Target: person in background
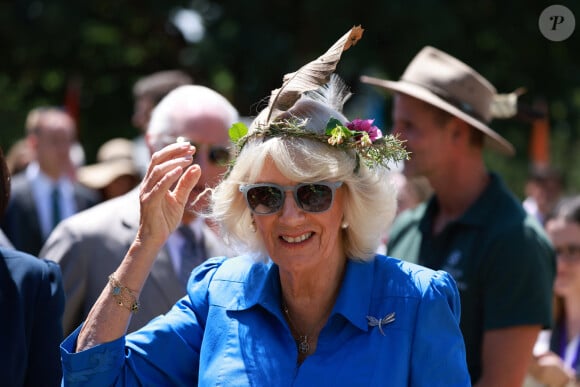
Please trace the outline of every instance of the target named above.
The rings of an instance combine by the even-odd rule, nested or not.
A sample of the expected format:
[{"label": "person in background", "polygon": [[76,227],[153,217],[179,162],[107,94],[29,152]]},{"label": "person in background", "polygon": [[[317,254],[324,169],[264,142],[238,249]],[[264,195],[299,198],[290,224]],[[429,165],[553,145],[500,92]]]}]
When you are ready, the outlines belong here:
[{"label": "person in background", "polygon": [[[2,349],[0,356],[0,372],[3,386],[60,386],[62,373],[58,344],[62,341],[63,335],[61,324],[64,306],[64,295],[60,271],[57,264],[17,250],[0,245],[0,308],[3,317],[0,321],[0,345]],[[10,174],[5,161],[2,149],[0,149],[0,218],[3,214],[10,196]]]},{"label": "person in background", "polygon": [[27,138],[22,138],[13,143],[12,145],[8,150],[5,157],[6,163],[10,172],[11,176],[13,176],[25,170],[29,163],[35,159],[34,154],[28,143]]},{"label": "person in background", "polygon": [[[25,137],[15,142],[9,149],[6,155],[6,162],[12,176],[24,171],[30,163],[35,160],[35,155],[29,144],[28,139]],[[76,169],[85,164],[85,153],[83,148],[78,139],[71,144],[70,151],[70,169],[69,173],[71,178],[76,178]]]},{"label": "person in background", "polygon": [[[6,206],[9,201],[10,194],[11,174],[3,152],[0,146],[0,186],[1,190],[0,205],[0,218],[4,214]],[[0,228],[0,247],[11,249],[14,249],[14,247],[10,241],[6,236]]]},{"label": "person in background", "polygon": [[397,215],[406,210],[415,208],[420,204],[426,201],[432,195],[432,189],[429,184],[429,181],[423,176],[418,176],[408,177],[399,172],[393,172],[393,178],[398,187],[397,208]]},{"label": "person in background", "polygon": [[134,84],[133,88],[134,108],[132,118],[132,125],[139,130],[139,135],[133,139],[134,149],[134,159],[141,178],[145,175],[150,159],[150,150],[145,140],[145,136],[152,111],[157,104],[172,90],[179,86],[192,84],[193,80],[188,74],[180,70],[165,70],[150,74],[141,78]]},{"label": "person in background", "polygon": [[527,372],[534,343],[539,331],[551,323],[551,292],[555,270],[555,260],[552,248],[540,224],[524,211],[520,202],[503,183],[499,175],[487,169],[483,158],[484,147],[488,146],[506,155],[514,154],[513,146],[489,126],[498,99],[495,88],[474,69],[443,51],[427,46],[421,50],[409,64],[399,81],[391,81],[363,76],[362,81],[378,86],[395,93],[393,111],[393,132],[403,140],[412,157],[404,162],[403,172],[408,176],[426,176],[435,194],[424,204],[400,214],[391,228],[387,250],[390,255],[419,263],[428,267],[447,271],[454,277],[461,294],[461,326],[467,349],[467,361],[473,386],[520,386]]},{"label": "person in background", "polygon": [[133,142],[124,138],[114,138],[104,143],[99,149],[97,153],[97,163],[90,165],[80,167],[77,171],[77,178],[80,183],[90,188],[100,192],[103,200],[108,200],[122,195],[130,191],[139,183],[141,179],[133,159]]},{"label": "person in background", "polygon": [[12,177],[12,194],[1,227],[16,249],[37,255],[47,237],[59,221],[96,204],[100,201],[98,193],[83,186],[71,177],[71,169],[70,148],[76,136],[76,126],[71,116],[62,109],[53,107],[34,108],[29,114],[26,121],[27,142],[36,158],[30,162],[25,171]]},{"label": "person in background", "polygon": [[578,386],[580,373],[580,201],[580,195],[572,198],[564,199],[552,216],[548,218],[545,227],[548,235],[556,251],[557,263],[557,272],[553,292],[555,297],[554,318],[554,324],[553,329],[544,331],[538,336],[538,340],[534,349],[534,358],[528,375],[533,379],[526,382],[525,387],[540,386],[556,387],[563,386]]},{"label": "person in background", "polygon": [[[118,265],[134,239],[139,227],[139,190],[135,188],[129,193],[101,204],[63,221],[52,233],[43,247],[40,255],[58,263],[61,267],[67,299],[64,316],[64,330],[67,335],[82,323],[107,282],[109,276]],[[236,109],[220,94],[204,86],[187,85],[176,88],[165,97],[154,110],[146,136],[147,143],[152,153],[177,140],[195,143],[197,150],[195,161],[204,167],[204,173],[190,194],[196,199],[206,188],[215,186],[225,172],[229,161],[231,143],[228,136],[228,128],[239,118]],[[200,263],[209,256],[228,255],[228,250],[206,223],[191,210],[184,214],[182,221],[183,226],[174,232],[158,254],[150,275],[143,287],[141,295],[149,300],[130,322],[129,331],[133,331],[141,327],[153,318],[166,312],[185,292],[185,282],[194,266]],[[194,209],[202,212],[206,206],[207,198],[201,196]]]},{"label": "person in background", "polygon": [[[65,385],[81,385],[89,381],[95,385],[190,385],[265,386],[318,385],[469,386],[463,341],[459,328],[459,295],[451,275],[375,254],[383,223],[393,218],[396,207],[396,192],[384,163],[407,155],[398,142],[364,120],[348,121],[340,110],[349,93],[337,76],[332,76],[328,87],[296,93],[292,86],[270,99],[270,106],[256,117],[250,129],[238,123],[231,130],[239,152],[229,173],[213,192],[212,213],[226,240],[246,252],[234,258],[216,257],[199,266],[190,276],[186,295],[167,313],[136,332],[126,335],[126,327],[136,310],[150,302],[140,293],[160,249],[176,227],[190,202],[190,191],[204,171],[202,166],[190,165],[197,149],[184,142],[171,145],[154,154],[141,189],[141,220],[137,237],[93,307],[85,324],[61,344]],[[356,27],[334,46],[353,42]],[[91,366],[98,357],[102,367]]]},{"label": "person in background", "polygon": [[556,207],[563,196],[565,188],[565,181],[561,172],[552,167],[547,166],[539,167],[540,166],[531,168],[525,188],[526,197],[523,202],[523,206],[526,211],[535,217],[543,225],[552,212]]},{"label": "person in background", "polygon": [[[0,149],[0,154],[2,161],[0,168],[0,173],[2,173],[2,179],[0,180],[0,184],[2,184],[2,193],[0,210],[0,214],[4,214],[10,195],[10,191],[11,177],[12,173],[7,161],[1,148]],[[13,245],[8,238],[0,228],[0,246],[5,248],[14,249]],[[13,146],[11,149],[15,148]]]},{"label": "person in background", "polygon": [[[406,177],[401,171],[393,171],[391,174],[391,178],[397,187],[397,209],[396,216],[406,210],[412,209],[424,202],[431,196],[432,190],[427,179],[423,176]],[[382,241],[377,252],[383,254],[387,254],[387,248],[389,233],[389,228],[383,233]]]}]

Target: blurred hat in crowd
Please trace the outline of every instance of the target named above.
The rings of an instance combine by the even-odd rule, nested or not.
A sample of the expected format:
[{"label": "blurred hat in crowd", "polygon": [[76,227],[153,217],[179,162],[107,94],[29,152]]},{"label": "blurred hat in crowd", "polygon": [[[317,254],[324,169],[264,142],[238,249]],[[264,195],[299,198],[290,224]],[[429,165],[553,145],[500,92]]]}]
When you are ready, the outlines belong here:
[{"label": "blurred hat in crowd", "polygon": [[116,179],[122,176],[138,176],[138,172],[134,163],[133,156],[133,144],[130,140],[123,138],[114,138],[104,143],[99,149],[97,155],[97,163],[81,167],[77,170],[77,177],[79,182],[93,189],[101,189],[112,183]]},{"label": "blurred hat in crowd", "polygon": [[133,94],[135,98],[138,98],[147,96],[154,99],[155,103],[157,103],[172,90],[182,85],[192,84],[193,80],[188,74],[180,70],[167,70],[163,71],[159,71],[139,79],[134,85],[133,90]]},{"label": "blurred hat in crowd", "polygon": [[426,46],[417,54],[407,67],[399,81],[392,81],[366,76],[361,77],[361,82],[381,87],[390,91],[402,93],[418,99],[445,111],[461,119],[485,134],[486,145],[506,155],[513,155],[515,151],[513,145],[495,131],[488,126],[494,116],[492,111],[498,95],[494,86],[481,75],[469,66],[448,54],[430,46]]}]

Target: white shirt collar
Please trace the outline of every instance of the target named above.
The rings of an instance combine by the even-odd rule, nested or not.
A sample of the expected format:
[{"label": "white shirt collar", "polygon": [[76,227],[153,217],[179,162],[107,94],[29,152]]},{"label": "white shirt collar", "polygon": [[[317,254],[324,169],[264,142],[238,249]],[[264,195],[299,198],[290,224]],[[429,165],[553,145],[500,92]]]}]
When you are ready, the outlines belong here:
[{"label": "white shirt collar", "polygon": [[65,219],[77,212],[76,203],[74,197],[74,184],[68,176],[63,175],[56,181],[51,178],[42,172],[37,162],[33,161],[27,167],[25,171],[26,177],[31,186],[32,194],[35,202],[41,230],[44,237],[46,239],[52,230],[52,219],[51,204],[50,200],[53,189],[57,187],[60,194],[60,199],[61,219]]}]

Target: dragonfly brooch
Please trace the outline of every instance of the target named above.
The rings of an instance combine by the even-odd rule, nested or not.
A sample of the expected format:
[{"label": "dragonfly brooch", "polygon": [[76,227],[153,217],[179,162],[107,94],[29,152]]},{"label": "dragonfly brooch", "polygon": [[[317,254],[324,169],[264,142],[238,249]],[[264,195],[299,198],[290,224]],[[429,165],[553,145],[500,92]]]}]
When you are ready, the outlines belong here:
[{"label": "dragonfly brooch", "polygon": [[395,321],[395,312],[394,312],[387,314],[384,318],[380,319],[378,319],[372,316],[366,316],[368,323],[369,326],[372,327],[378,326],[378,328],[380,332],[384,337],[385,335],[382,326],[391,323]]}]

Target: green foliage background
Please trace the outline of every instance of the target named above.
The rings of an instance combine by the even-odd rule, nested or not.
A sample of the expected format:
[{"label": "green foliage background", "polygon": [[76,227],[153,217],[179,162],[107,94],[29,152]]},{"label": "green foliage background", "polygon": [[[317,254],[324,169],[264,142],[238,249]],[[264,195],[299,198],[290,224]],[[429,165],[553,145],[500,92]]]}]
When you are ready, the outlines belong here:
[{"label": "green foliage background", "polygon": [[[132,103],[131,86],[141,76],[161,69],[180,68],[191,74],[196,82],[216,89],[228,97],[244,116],[256,115],[271,90],[279,86],[282,75],[317,57],[353,25],[361,24],[366,31],[359,44],[343,55],[337,71],[352,87],[355,95],[347,105],[349,116],[375,116],[379,124],[388,128],[390,119],[390,97],[360,83],[357,78],[362,74],[397,79],[416,52],[425,45],[433,45],[460,58],[480,71],[503,93],[524,85],[528,91],[521,99],[531,105],[541,98],[547,100],[550,114],[552,164],[565,170],[571,192],[580,192],[580,6],[579,1],[558,1],[576,15],[576,32],[564,42],[552,42],[543,37],[538,28],[538,16],[552,2],[515,0],[508,2],[488,0],[363,1],[325,0],[165,1],[61,0],[0,2],[0,44],[2,51],[0,62],[0,144],[4,150],[24,134],[23,125],[27,110],[38,105],[63,104],[68,84],[77,81],[81,86],[79,130],[89,163],[93,161],[99,144],[114,136],[133,137],[137,132],[131,125]],[[489,165],[501,173],[515,192],[521,195],[528,166],[529,122],[513,120],[494,123],[494,127],[517,146],[518,156],[509,159],[492,153],[487,154]],[[194,9],[204,18],[205,38],[196,44],[187,42],[169,19],[178,7]]]}]

